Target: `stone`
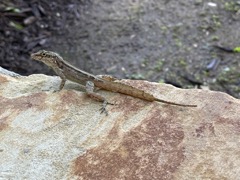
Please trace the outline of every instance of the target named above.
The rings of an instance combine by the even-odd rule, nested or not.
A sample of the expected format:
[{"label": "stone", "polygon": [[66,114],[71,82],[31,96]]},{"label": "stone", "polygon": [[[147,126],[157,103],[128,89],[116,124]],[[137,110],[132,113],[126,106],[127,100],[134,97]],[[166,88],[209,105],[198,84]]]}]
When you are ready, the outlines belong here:
[{"label": "stone", "polygon": [[192,104],[197,104],[196,108],[182,107],[155,102],[148,102],[121,94],[98,90],[110,101],[116,105],[106,107],[110,115],[100,114],[101,104],[87,97],[80,86],[74,83],[69,82],[61,92],[54,92],[60,85],[60,77],[41,75],[22,76],[12,77],[0,73],[0,178],[7,179],[105,179],[109,180],[118,179],[168,179],[230,179],[234,180],[239,179],[240,169],[240,101],[224,93],[207,90],[187,89],[180,89],[169,85],[137,80],[124,80],[124,82],[145,90],[159,98],[177,103]]}]

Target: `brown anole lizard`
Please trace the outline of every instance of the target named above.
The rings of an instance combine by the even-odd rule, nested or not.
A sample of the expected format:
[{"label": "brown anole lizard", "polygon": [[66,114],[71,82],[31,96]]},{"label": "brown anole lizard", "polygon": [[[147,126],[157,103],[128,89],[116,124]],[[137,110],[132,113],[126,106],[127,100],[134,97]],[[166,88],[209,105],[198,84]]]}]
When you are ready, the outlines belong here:
[{"label": "brown anole lizard", "polygon": [[148,93],[144,91],[129,85],[125,84],[121,82],[117,79],[111,76],[107,75],[98,75],[96,76],[82,70],[78,69],[67,62],[63,60],[63,58],[58,54],[54,52],[43,50],[31,54],[31,58],[42,62],[53,69],[57,75],[61,77],[61,83],[59,89],[60,90],[63,88],[67,79],[69,80],[86,86],[86,92],[88,96],[98,101],[103,102],[102,112],[106,112],[106,105],[110,103],[102,96],[94,91],[94,87],[96,87],[113,92],[117,92],[148,101],[156,101],[168,104],[186,107],[196,107],[196,105],[192,105],[182,104],[171,102],[159,99]]}]

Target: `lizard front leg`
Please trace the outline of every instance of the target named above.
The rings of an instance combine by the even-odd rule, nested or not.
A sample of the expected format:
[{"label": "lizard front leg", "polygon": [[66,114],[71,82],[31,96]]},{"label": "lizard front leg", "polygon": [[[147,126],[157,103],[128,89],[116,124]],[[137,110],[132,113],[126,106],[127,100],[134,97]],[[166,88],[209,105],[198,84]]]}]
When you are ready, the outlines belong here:
[{"label": "lizard front leg", "polygon": [[60,75],[61,81],[61,85],[60,83],[59,90],[58,91],[62,90],[64,86],[66,81],[66,77],[63,72],[62,69],[58,68],[54,68],[54,70],[59,77]]},{"label": "lizard front leg", "polygon": [[107,104],[109,104],[114,105],[112,104],[107,102],[107,101],[103,96],[99,94],[94,92],[94,83],[91,81],[87,81],[86,84],[86,92],[89,97],[101,102],[103,102],[102,106],[101,110],[100,108],[102,114],[104,111],[107,116],[108,114],[106,108]]}]

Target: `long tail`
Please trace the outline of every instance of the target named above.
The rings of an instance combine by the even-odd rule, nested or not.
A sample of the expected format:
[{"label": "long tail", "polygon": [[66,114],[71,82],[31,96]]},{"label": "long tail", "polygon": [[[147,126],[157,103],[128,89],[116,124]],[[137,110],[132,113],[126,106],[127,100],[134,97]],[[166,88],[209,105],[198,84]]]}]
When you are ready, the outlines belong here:
[{"label": "long tail", "polygon": [[[148,101],[156,101],[164,103],[178,106],[189,107],[197,107],[197,105],[193,105],[183,104],[167,101],[154,97],[153,95],[146,92],[137,88],[131,86],[123,83],[124,82],[118,82],[118,80],[114,79],[106,79],[108,80],[103,82],[97,81],[94,82],[95,86],[109,91],[116,92],[128,95],[134,97],[142,99]],[[102,79],[106,80],[105,78]]]},{"label": "long tail", "polygon": [[183,104],[176,103],[168,101],[167,101],[160,99],[155,98],[155,102],[156,101],[164,103],[178,106],[189,107],[197,107],[197,105],[193,105]]}]

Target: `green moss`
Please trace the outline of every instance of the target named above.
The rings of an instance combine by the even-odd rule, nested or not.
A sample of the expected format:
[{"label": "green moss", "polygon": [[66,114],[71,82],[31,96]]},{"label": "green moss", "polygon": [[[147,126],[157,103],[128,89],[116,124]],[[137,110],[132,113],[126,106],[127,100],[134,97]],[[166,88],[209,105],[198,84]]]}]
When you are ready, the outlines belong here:
[{"label": "green moss", "polygon": [[238,82],[240,78],[240,73],[238,69],[234,67],[232,68],[227,68],[220,73],[217,79],[218,82],[227,84],[231,84],[235,85],[234,84],[238,85]]},{"label": "green moss", "polygon": [[148,65],[149,61],[149,59],[145,59],[142,61],[142,65],[143,63],[146,67]]},{"label": "green moss", "polygon": [[215,15],[212,15],[212,19],[215,27],[221,27],[222,24],[221,24],[219,16]]},{"label": "green moss", "polygon": [[176,38],[175,40],[175,44],[179,47],[182,47],[182,43],[180,39]]},{"label": "green moss", "polygon": [[22,30],[24,27],[19,23],[12,21],[10,21],[9,25],[13,27],[18,30]]},{"label": "green moss", "polygon": [[159,59],[161,60],[158,60],[156,66],[153,68],[158,71],[162,71],[163,63],[164,65],[163,60]]},{"label": "green moss", "polygon": [[164,83],[166,81],[163,79],[161,79],[157,82],[160,83]]},{"label": "green moss", "polygon": [[131,74],[130,78],[133,79],[146,79],[144,75],[139,73],[137,74]]},{"label": "green moss", "polygon": [[204,76],[209,77],[210,76],[209,71],[204,70],[203,72],[202,72]]},{"label": "green moss", "polygon": [[182,58],[178,60],[178,62],[180,66],[185,67],[187,64],[186,60]]},{"label": "green moss", "polygon": [[161,26],[160,28],[163,33],[166,33],[168,29],[167,26]]},{"label": "green moss", "polygon": [[235,47],[233,50],[234,52],[239,53],[240,53],[240,47]]},{"label": "green moss", "polygon": [[224,9],[227,11],[236,12],[240,10],[240,7],[238,3],[233,1],[229,2],[226,2],[224,5]]},{"label": "green moss", "polygon": [[216,36],[212,36],[211,39],[213,41],[218,41],[219,39],[219,37],[215,35]]}]

